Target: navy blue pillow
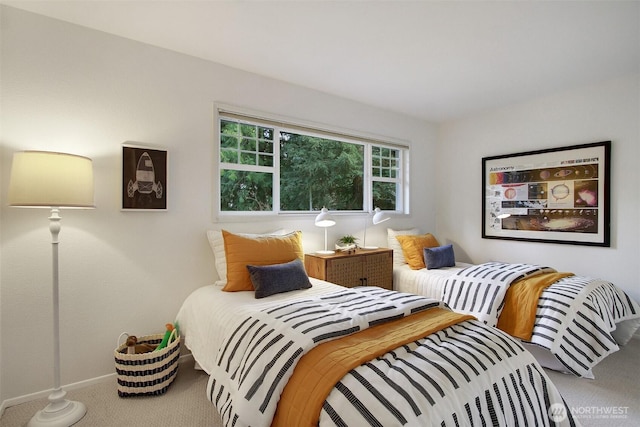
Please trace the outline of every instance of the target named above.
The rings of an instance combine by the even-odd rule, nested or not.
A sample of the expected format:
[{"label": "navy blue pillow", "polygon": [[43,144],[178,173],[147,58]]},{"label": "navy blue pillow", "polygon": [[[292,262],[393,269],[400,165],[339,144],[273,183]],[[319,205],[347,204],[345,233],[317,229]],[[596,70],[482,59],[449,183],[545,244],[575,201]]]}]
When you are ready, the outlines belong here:
[{"label": "navy blue pillow", "polygon": [[255,298],[264,298],[279,293],[289,292],[295,290],[311,288],[312,287],[301,259],[297,259],[288,263],[259,266],[251,265],[246,266],[249,272],[251,281],[255,290]]},{"label": "navy blue pillow", "polygon": [[453,248],[451,244],[442,246],[430,248],[423,248],[425,264],[427,269],[436,269],[444,267],[450,267],[455,266],[455,258]]}]

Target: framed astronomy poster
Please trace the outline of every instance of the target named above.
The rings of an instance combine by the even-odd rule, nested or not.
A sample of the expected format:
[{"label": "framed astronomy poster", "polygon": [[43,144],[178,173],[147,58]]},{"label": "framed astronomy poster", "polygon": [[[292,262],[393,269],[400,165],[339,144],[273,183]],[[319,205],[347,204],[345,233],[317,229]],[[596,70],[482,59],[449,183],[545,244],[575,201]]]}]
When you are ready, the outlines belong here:
[{"label": "framed astronomy poster", "polygon": [[487,238],[610,247],[610,209],[609,202],[611,141],[593,143],[482,158],[482,237]]}]

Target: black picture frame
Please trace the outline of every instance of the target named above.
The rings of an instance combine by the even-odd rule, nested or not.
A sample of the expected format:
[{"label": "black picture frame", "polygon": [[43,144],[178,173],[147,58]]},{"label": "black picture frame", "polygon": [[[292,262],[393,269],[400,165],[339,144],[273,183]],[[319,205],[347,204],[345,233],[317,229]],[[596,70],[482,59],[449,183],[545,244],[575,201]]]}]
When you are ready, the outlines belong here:
[{"label": "black picture frame", "polygon": [[611,141],[598,142],[525,152],[487,157],[482,158],[482,238],[608,247],[610,246],[610,171]]},{"label": "black picture frame", "polygon": [[122,149],[122,211],[167,211],[167,171],[168,155],[167,150],[141,145],[123,144]]}]

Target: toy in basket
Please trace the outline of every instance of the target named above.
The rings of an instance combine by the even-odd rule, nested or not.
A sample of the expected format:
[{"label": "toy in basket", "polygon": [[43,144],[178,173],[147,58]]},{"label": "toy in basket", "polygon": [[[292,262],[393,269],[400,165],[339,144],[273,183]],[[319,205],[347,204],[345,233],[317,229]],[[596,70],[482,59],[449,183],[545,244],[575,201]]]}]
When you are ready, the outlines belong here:
[{"label": "toy in basket", "polygon": [[[159,395],[164,393],[176,377],[180,352],[180,338],[178,328],[171,324],[167,324],[167,331],[163,334],[148,335],[136,338],[123,332],[118,339],[118,345],[114,352],[119,397],[124,397],[146,395]],[[128,336],[127,342],[119,344],[123,336]]]}]

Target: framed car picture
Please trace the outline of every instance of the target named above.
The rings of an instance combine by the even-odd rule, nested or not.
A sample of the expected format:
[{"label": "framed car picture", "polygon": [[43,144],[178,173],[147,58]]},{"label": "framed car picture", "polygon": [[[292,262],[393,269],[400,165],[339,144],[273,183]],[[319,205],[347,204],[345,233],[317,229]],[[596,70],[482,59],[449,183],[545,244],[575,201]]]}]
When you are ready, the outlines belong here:
[{"label": "framed car picture", "polygon": [[593,143],[482,158],[482,238],[600,246],[610,246],[610,163],[611,141]]}]

